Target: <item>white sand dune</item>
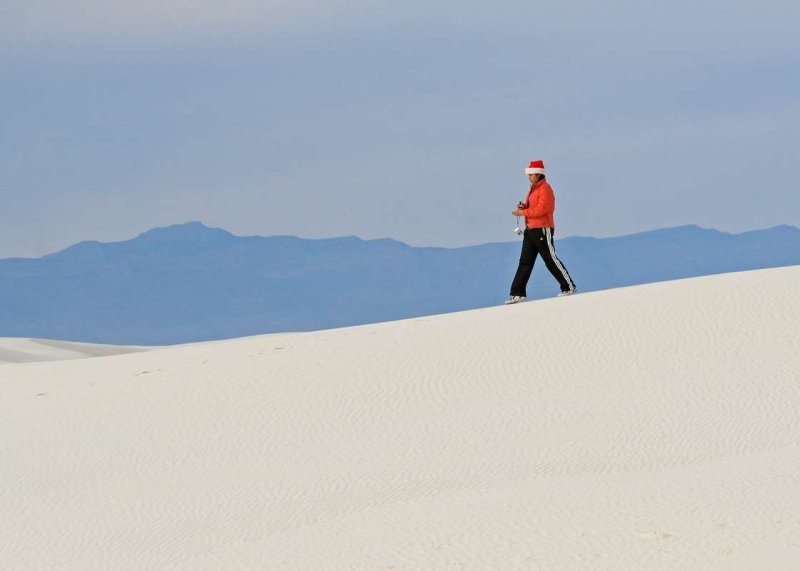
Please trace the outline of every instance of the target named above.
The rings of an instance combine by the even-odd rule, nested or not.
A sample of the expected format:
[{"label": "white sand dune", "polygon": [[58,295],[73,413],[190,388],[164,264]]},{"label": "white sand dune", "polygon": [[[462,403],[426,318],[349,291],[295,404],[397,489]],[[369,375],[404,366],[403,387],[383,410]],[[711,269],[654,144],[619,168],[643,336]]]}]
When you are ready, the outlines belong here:
[{"label": "white sand dune", "polygon": [[18,338],[0,337],[0,364],[64,360],[122,354],[146,350],[146,347],[139,347],[81,343],[44,339]]},{"label": "white sand dune", "polygon": [[638,570],[800,570],[800,266],[675,281],[439,316],[303,334],[262,336],[93,359],[0,366],[1,457],[0,466],[0,569],[151,569]]}]

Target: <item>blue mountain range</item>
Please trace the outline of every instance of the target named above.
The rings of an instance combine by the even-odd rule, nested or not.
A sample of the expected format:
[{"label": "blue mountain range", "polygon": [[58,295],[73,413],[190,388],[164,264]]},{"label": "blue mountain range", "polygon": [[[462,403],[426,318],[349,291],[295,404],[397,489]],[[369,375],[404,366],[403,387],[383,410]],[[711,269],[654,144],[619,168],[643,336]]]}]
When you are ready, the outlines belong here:
[{"label": "blue mountain range", "polygon": [[[390,320],[497,305],[505,301],[521,249],[518,241],[457,248],[412,247],[392,239],[364,240],[354,237],[313,240],[286,236],[244,237],[194,222],[150,230],[130,240],[111,243],[83,242],[39,259],[0,259],[0,336],[48,338],[99,343],[157,345],[245,336],[262,333],[311,330]],[[555,241],[558,255],[568,268],[580,292],[719,273],[800,264],[800,229],[786,225],[735,235],[689,225],[612,238],[570,237]],[[555,295],[559,287],[539,259],[527,294],[533,299]]]}]

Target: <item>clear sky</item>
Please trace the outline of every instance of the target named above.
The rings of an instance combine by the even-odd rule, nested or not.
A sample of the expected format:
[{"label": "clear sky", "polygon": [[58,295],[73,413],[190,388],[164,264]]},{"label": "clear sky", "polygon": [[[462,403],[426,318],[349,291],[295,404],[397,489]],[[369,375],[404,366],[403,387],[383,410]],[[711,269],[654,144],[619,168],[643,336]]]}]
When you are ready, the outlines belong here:
[{"label": "clear sky", "polygon": [[735,232],[781,224],[800,225],[800,190],[795,169],[800,163],[800,6],[796,0],[549,1],[295,0],[200,0],[2,0],[0,10],[0,257],[43,255],[82,240],[121,241],[153,227],[195,220],[243,235],[267,235],[392,237],[414,245],[454,246],[515,239],[510,211],[528,189],[523,167],[532,159],[544,159],[557,197],[557,235],[611,236],[688,223]]}]

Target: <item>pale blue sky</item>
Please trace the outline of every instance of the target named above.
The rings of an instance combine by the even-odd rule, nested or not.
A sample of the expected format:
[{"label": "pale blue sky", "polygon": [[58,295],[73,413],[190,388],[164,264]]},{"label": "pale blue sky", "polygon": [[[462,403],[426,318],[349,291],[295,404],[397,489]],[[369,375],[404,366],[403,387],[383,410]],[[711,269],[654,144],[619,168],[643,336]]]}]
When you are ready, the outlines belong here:
[{"label": "pale blue sky", "polygon": [[141,0],[137,2],[6,0],[0,6],[0,206],[0,257],[43,255],[85,239],[124,240],[152,227],[196,220],[240,234],[390,237],[415,245],[454,246],[514,239],[511,209],[526,190],[525,163],[544,158],[557,196],[557,235],[609,236],[690,223],[736,232],[782,224],[800,225],[800,194],[794,169],[800,161],[800,4],[792,1],[604,1],[543,2],[359,1],[232,2]]}]

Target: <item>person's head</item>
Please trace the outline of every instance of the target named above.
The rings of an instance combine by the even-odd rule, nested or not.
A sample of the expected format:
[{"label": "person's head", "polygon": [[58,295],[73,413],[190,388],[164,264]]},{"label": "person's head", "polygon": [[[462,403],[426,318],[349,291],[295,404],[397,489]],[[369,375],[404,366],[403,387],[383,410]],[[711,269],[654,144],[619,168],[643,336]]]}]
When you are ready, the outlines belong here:
[{"label": "person's head", "polygon": [[530,162],[529,166],[525,170],[525,172],[528,177],[531,184],[535,184],[546,177],[546,174],[544,164],[542,160],[538,160]]}]

